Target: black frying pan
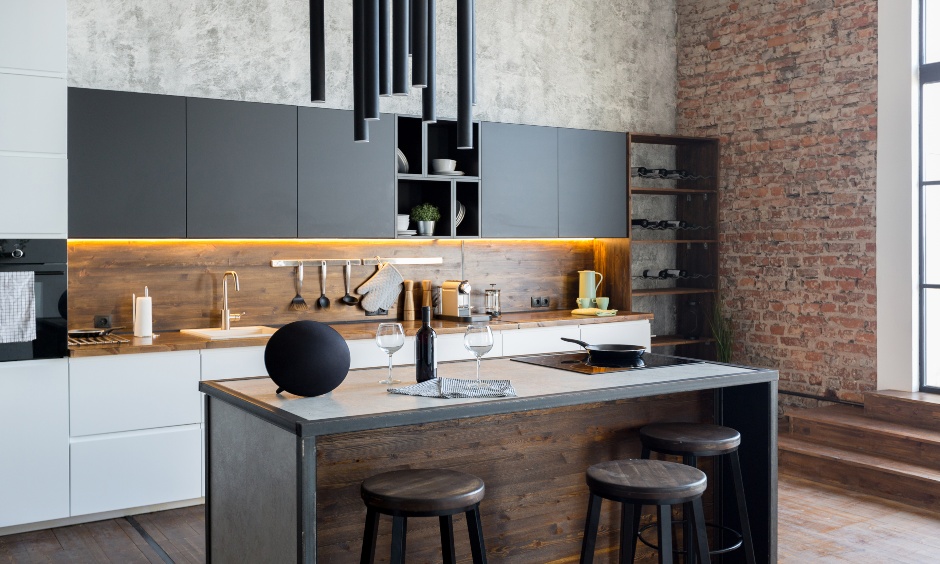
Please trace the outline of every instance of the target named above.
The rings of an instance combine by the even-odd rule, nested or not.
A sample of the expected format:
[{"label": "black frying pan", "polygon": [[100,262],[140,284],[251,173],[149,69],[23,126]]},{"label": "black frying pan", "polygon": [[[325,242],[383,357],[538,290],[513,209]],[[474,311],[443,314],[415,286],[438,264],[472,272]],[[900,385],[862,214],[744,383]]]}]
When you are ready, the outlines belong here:
[{"label": "black frying pan", "polygon": [[622,363],[635,361],[641,358],[646,351],[645,347],[637,345],[611,344],[591,345],[580,340],[562,337],[561,340],[578,344],[588,351],[589,355],[591,361],[601,364],[606,363]]}]

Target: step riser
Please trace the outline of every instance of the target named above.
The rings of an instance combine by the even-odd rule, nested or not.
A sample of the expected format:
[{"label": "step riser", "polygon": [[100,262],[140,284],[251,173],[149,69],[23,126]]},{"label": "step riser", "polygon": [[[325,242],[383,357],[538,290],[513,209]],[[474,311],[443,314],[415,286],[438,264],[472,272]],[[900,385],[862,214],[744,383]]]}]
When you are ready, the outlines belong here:
[{"label": "step riser", "polygon": [[940,405],[931,403],[907,401],[896,398],[874,394],[866,394],[864,405],[864,412],[866,416],[882,420],[901,424],[912,425],[927,429],[940,430]]},{"label": "step riser", "polygon": [[867,429],[842,427],[824,422],[804,420],[797,417],[790,417],[791,436],[801,440],[868,454],[875,454],[940,470],[940,444],[921,441],[917,439],[884,434]]},{"label": "step riser", "polygon": [[781,473],[832,485],[851,489],[858,492],[876,496],[928,509],[935,509],[940,503],[940,482],[913,477],[888,474],[877,468],[849,465],[837,460],[816,457],[802,453],[780,450],[779,455],[779,468]]}]

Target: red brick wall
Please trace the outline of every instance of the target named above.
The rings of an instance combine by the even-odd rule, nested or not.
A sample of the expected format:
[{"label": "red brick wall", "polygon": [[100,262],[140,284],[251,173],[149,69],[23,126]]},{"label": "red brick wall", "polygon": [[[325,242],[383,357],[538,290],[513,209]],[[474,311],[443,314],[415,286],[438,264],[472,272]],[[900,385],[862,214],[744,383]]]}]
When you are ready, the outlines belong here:
[{"label": "red brick wall", "polygon": [[861,392],[875,388],[876,380],[875,208],[877,55],[876,0],[678,0],[679,47],[678,130],[683,134],[720,136],[722,140],[721,279],[724,303],[736,323],[735,361],[780,369],[781,389],[861,401]]}]

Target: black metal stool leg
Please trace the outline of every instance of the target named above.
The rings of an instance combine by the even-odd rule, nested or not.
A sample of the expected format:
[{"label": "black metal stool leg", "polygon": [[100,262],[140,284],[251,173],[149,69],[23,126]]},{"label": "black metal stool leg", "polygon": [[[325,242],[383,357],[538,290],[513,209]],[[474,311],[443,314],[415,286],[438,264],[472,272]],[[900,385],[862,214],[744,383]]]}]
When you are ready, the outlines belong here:
[{"label": "black metal stool leg", "polygon": [[755,564],[756,560],[746,503],[743,480],[738,451],[736,450],[728,455],[731,460],[732,472],[733,476],[742,536],[745,550],[745,556],[747,564]]},{"label": "black metal stool leg", "polygon": [[371,508],[367,508],[366,522],[363,537],[363,542],[360,561],[360,564],[370,564],[374,562],[375,550],[378,526],[378,513]]},{"label": "black metal stool leg", "polygon": [[439,516],[442,554],[444,564],[455,564],[456,562],[452,516]]},{"label": "black metal stool leg", "polygon": [[593,564],[595,546],[601,508],[602,498],[591,493],[589,500],[585,525],[580,562],[582,564]]},{"label": "black metal stool leg", "polygon": [[[707,534],[705,524],[705,520],[701,497],[694,499],[691,504],[693,509],[692,518],[694,522],[695,532],[694,536],[697,549],[697,555],[701,562],[708,564],[710,563],[710,557],[707,542]],[[691,541],[688,546],[689,554],[694,553]]]},{"label": "black metal stool leg", "polygon": [[637,511],[642,506],[621,502],[621,509],[620,555],[620,564],[633,564],[635,557],[638,524]]},{"label": "black metal stool leg", "polygon": [[658,534],[659,560],[660,564],[673,564],[672,532],[672,518],[670,505],[658,505]]},{"label": "black metal stool leg", "polygon": [[407,518],[400,516],[393,516],[392,534],[391,557],[391,564],[404,564],[404,558],[406,550],[406,540]]},{"label": "black metal stool leg", "polygon": [[[682,539],[682,546],[685,552],[685,558],[684,562],[687,564],[697,564],[698,560],[693,549],[693,527],[690,519],[691,515],[685,510],[691,505],[683,504],[682,515],[683,522]],[[693,467],[697,467],[697,456],[689,454],[683,456],[683,464]]]},{"label": "black metal stool leg", "polygon": [[466,512],[466,516],[469,532],[472,557],[473,564],[486,564],[487,562],[481,518],[478,505],[471,510]]}]

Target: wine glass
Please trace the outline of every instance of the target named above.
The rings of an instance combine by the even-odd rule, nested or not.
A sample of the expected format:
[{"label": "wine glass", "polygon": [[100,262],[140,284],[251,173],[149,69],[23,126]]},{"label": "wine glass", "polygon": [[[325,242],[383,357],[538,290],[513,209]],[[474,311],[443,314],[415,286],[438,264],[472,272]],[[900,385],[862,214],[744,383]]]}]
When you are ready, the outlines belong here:
[{"label": "wine glass", "polygon": [[392,355],[403,347],[405,340],[403,328],[400,323],[381,323],[378,327],[376,334],[376,344],[389,356],[388,374],[387,378],[378,382],[378,383],[387,385],[400,383],[402,381],[392,379]]},{"label": "wine glass", "polygon": [[479,387],[483,385],[480,376],[480,367],[481,357],[492,349],[494,342],[493,336],[489,325],[469,325],[464,336],[464,347],[475,355],[476,359],[476,381],[473,385]]}]

